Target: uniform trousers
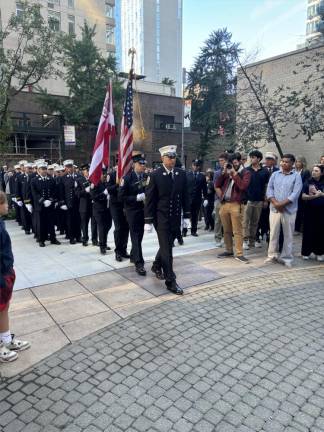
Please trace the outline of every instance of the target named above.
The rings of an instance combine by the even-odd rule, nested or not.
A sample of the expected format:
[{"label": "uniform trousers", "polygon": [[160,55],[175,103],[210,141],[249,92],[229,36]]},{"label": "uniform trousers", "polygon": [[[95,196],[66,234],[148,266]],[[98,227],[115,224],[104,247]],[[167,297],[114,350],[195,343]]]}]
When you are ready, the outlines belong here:
[{"label": "uniform trousers", "polygon": [[51,206],[47,208],[44,207],[40,210],[35,212],[36,223],[37,233],[36,233],[38,241],[45,242],[48,238],[48,234],[50,237],[50,241],[54,241],[56,237],[55,235],[54,222],[54,210]]},{"label": "uniform trousers", "polygon": [[173,259],[172,250],[174,241],[177,235],[177,227],[171,228],[165,228],[159,229],[157,226],[156,228],[159,244],[159,249],[155,258],[153,265],[154,268],[158,269],[162,268],[165,277],[165,281],[166,285],[170,285],[174,281],[176,280],[176,276],[173,270]]},{"label": "uniform trousers", "polygon": [[96,223],[99,237],[99,246],[102,247],[107,247],[107,239],[108,233],[112,225],[112,220],[110,212],[108,208],[106,209],[93,209],[93,216]]},{"label": "uniform trousers", "polygon": [[81,238],[80,215],[77,204],[72,206],[74,207],[68,209],[66,212],[67,234],[67,235],[71,242],[71,240],[78,240]]},{"label": "uniform trousers", "polygon": [[123,204],[119,203],[110,203],[110,208],[111,216],[113,220],[114,224],[114,232],[115,252],[122,255],[126,254],[127,248],[128,239],[129,231],[129,226],[125,216],[123,208]]},{"label": "uniform trousers", "polygon": [[144,264],[144,261],[142,251],[142,243],[144,232],[144,211],[130,212],[126,211],[127,222],[128,222],[131,240],[132,246],[131,257],[135,264],[136,265]]},{"label": "uniform trousers", "polygon": [[80,212],[81,229],[82,235],[82,241],[86,243],[89,239],[89,224],[91,218],[91,225],[92,241],[96,241],[97,239],[97,226],[95,222],[95,220],[91,213],[92,212]]},{"label": "uniform trousers", "polygon": [[21,215],[22,225],[25,231],[28,232],[30,231],[32,226],[31,215],[30,213],[25,206],[20,207],[21,213]]},{"label": "uniform trousers", "polygon": [[213,216],[214,204],[214,199],[210,200],[208,200],[208,204],[205,208],[204,206],[204,214],[205,224],[206,228],[211,228],[209,229],[214,230],[214,220]]},{"label": "uniform trousers", "polygon": [[197,200],[193,200],[193,201],[191,204],[191,233],[195,233],[197,232],[198,218],[201,207],[201,199]]},{"label": "uniform trousers", "polygon": [[233,253],[233,237],[234,235],[235,247],[237,256],[243,256],[243,246],[242,223],[242,205],[237,202],[226,202],[221,204],[221,207],[219,212],[223,227],[224,233],[224,237],[225,247],[227,252]]}]

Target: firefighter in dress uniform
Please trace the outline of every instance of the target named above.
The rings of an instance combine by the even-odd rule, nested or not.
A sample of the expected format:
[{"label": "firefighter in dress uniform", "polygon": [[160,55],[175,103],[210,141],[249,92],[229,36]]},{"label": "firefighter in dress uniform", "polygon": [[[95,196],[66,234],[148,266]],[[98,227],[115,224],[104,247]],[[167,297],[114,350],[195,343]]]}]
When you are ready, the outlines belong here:
[{"label": "firefighter in dress uniform", "polygon": [[190,208],[186,174],[184,170],[175,167],[176,159],[176,146],[166,146],[159,149],[162,161],[162,166],[148,176],[145,194],[145,231],[151,232],[153,223],[157,232],[159,244],[159,250],[155,258],[152,269],[158,279],[165,279],[165,283],[168,289],[177,294],[183,294],[183,289],[176,283],[176,276],[173,270],[173,265],[172,246],[181,225],[181,211],[183,210],[184,221],[188,227],[190,224]]},{"label": "firefighter in dress uniform", "polygon": [[121,181],[119,191],[119,199],[123,202],[129,227],[132,246],[131,255],[131,260],[135,265],[135,270],[139,275],[144,276],[146,275],[146,271],[144,267],[144,261],[142,251],[142,241],[144,233],[144,211],[145,189],[147,176],[145,175],[146,163],[145,157],[140,151],[135,151],[132,153],[133,167],[131,173],[122,178]]},{"label": "firefighter in dress uniform", "polygon": [[45,242],[48,238],[49,234],[51,244],[59,245],[60,243],[56,238],[54,224],[54,211],[56,199],[56,187],[54,179],[47,175],[47,162],[39,162],[37,166],[39,175],[31,180],[31,190],[33,199],[35,215],[37,219],[37,237],[40,247],[45,247]]}]

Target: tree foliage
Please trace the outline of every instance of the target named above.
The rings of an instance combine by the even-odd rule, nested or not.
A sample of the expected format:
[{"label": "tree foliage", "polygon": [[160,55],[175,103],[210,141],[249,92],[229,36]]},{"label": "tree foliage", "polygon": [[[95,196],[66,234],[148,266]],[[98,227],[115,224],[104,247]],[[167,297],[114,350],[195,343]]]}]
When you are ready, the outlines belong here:
[{"label": "tree foliage", "polygon": [[208,152],[219,135],[220,128],[225,129],[225,134],[231,136],[234,140],[235,122],[235,104],[236,82],[236,73],[237,59],[240,52],[239,44],[232,42],[232,34],[225,29],[221,29],[213,32],[206,41],[195,61],[194,65],[188,74],[188,83],[187,88],[188,94],[188,98],[192,100],[192,128],[200,132],[200,141],[199,156],[204,157]]},{"label": "tree foliage", "polygon": [[[0,129],[7,128],[9,123],[8,117],[9,103],[12,98],[28,87],[36,85],[40,80],[48,78],[55,75],[56,71],[55,67],[58,51],[57,34],[51,30],[47,23],[43,18],[41,14],[41,6],[38,4],[29,4],[26,0],[21,2],[23,12],[18,15],[12,15],[4,28],[0,30]],[[7,49],[7,44],[15,40],[14,48]]]},{"label": "tree foliage", "polygon": [[95,44],[94,39],[96,32],[95,26],[91,27],[84,21],[81,39],[79,40],[73,35],[63,35],[61,39],[64,69],[61,75],[68,89],[68,97],[63,99],[53,97],[43,90],[40,97],[41,102],[46,108],[52,112],[59,112],[64,116],[65,122],[75,125],[82,129],[88,129],[97,124],[100,117],[108,82],[111,77],[114,83],[113,85],[115,116],[117,119],[121,112],[121,101],[123,92],[121,84],[118,80],[116,73],[116,62],[113,56],[105,58]]}]

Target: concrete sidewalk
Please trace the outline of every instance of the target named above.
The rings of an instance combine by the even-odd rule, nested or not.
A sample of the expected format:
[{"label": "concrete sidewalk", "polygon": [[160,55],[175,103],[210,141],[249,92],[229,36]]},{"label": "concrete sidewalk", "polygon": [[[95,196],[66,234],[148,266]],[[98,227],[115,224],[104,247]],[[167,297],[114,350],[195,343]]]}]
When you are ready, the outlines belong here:
[{"label": "concrete sidewalk", "polygon": [[[175,296],[167,291],[163,282],[156,279],[150,271],[151,263],[147,263],[148,276],[144,277],[138,276],[133,267],[129,265],[129,261],[125,261],[122,268],[90,275],[16,291],[11,306],[11,330],[18,336],[32,341],[33,348],[23,353],[17,361],[9,365],[1,365],[1,375],[12,376],[30,367],[68,344],[83,338],[109,325],[146,309],[174,298]],[[246,254],[252,260],[249,265],[240,263],[233,259],[219,259],[215,256],[223,249],[211,249],[175,257],[174,265],[179,283],[185,290],[185,294],[208,287],[220,279],[231,286],[250,277],[257,276],[261,284],[275,273],[286,272],[285,267],[279,264],[267,265],[263,264],[265,252],[265,247]],[[296,268],[307,268],[317,264],[313,261],[306,262],[297,257]],[[34,262],[38,261],[43,253],[42,249],[33,244]],[[201,236],[200,243],[206,242],[205,247],[212,247],[213,239],[206,234]],[[194,238],[189,237],[185,239],[188,248],[194,248]],[[182,251],[187,251],[180,246],[174,249],[178,254]],[[60,268],[54,273],[60,281]],[[17,265],[26,265],[20,258]],[[145,247],[156,247],[156,243]],[[76,247],[82,250],[89,248]],[[48,258],[47,265],[51,265]]]}]

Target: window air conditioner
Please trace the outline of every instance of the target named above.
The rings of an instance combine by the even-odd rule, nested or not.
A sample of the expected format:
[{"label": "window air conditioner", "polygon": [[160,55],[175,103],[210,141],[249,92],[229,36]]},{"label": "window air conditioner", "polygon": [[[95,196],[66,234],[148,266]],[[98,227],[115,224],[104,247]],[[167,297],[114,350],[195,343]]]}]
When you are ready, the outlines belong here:
[{"label": "window air conditioner", "polygon": [[176,130],[176,125],[174,124],[166,124],[166,129],[169,130]]}]

